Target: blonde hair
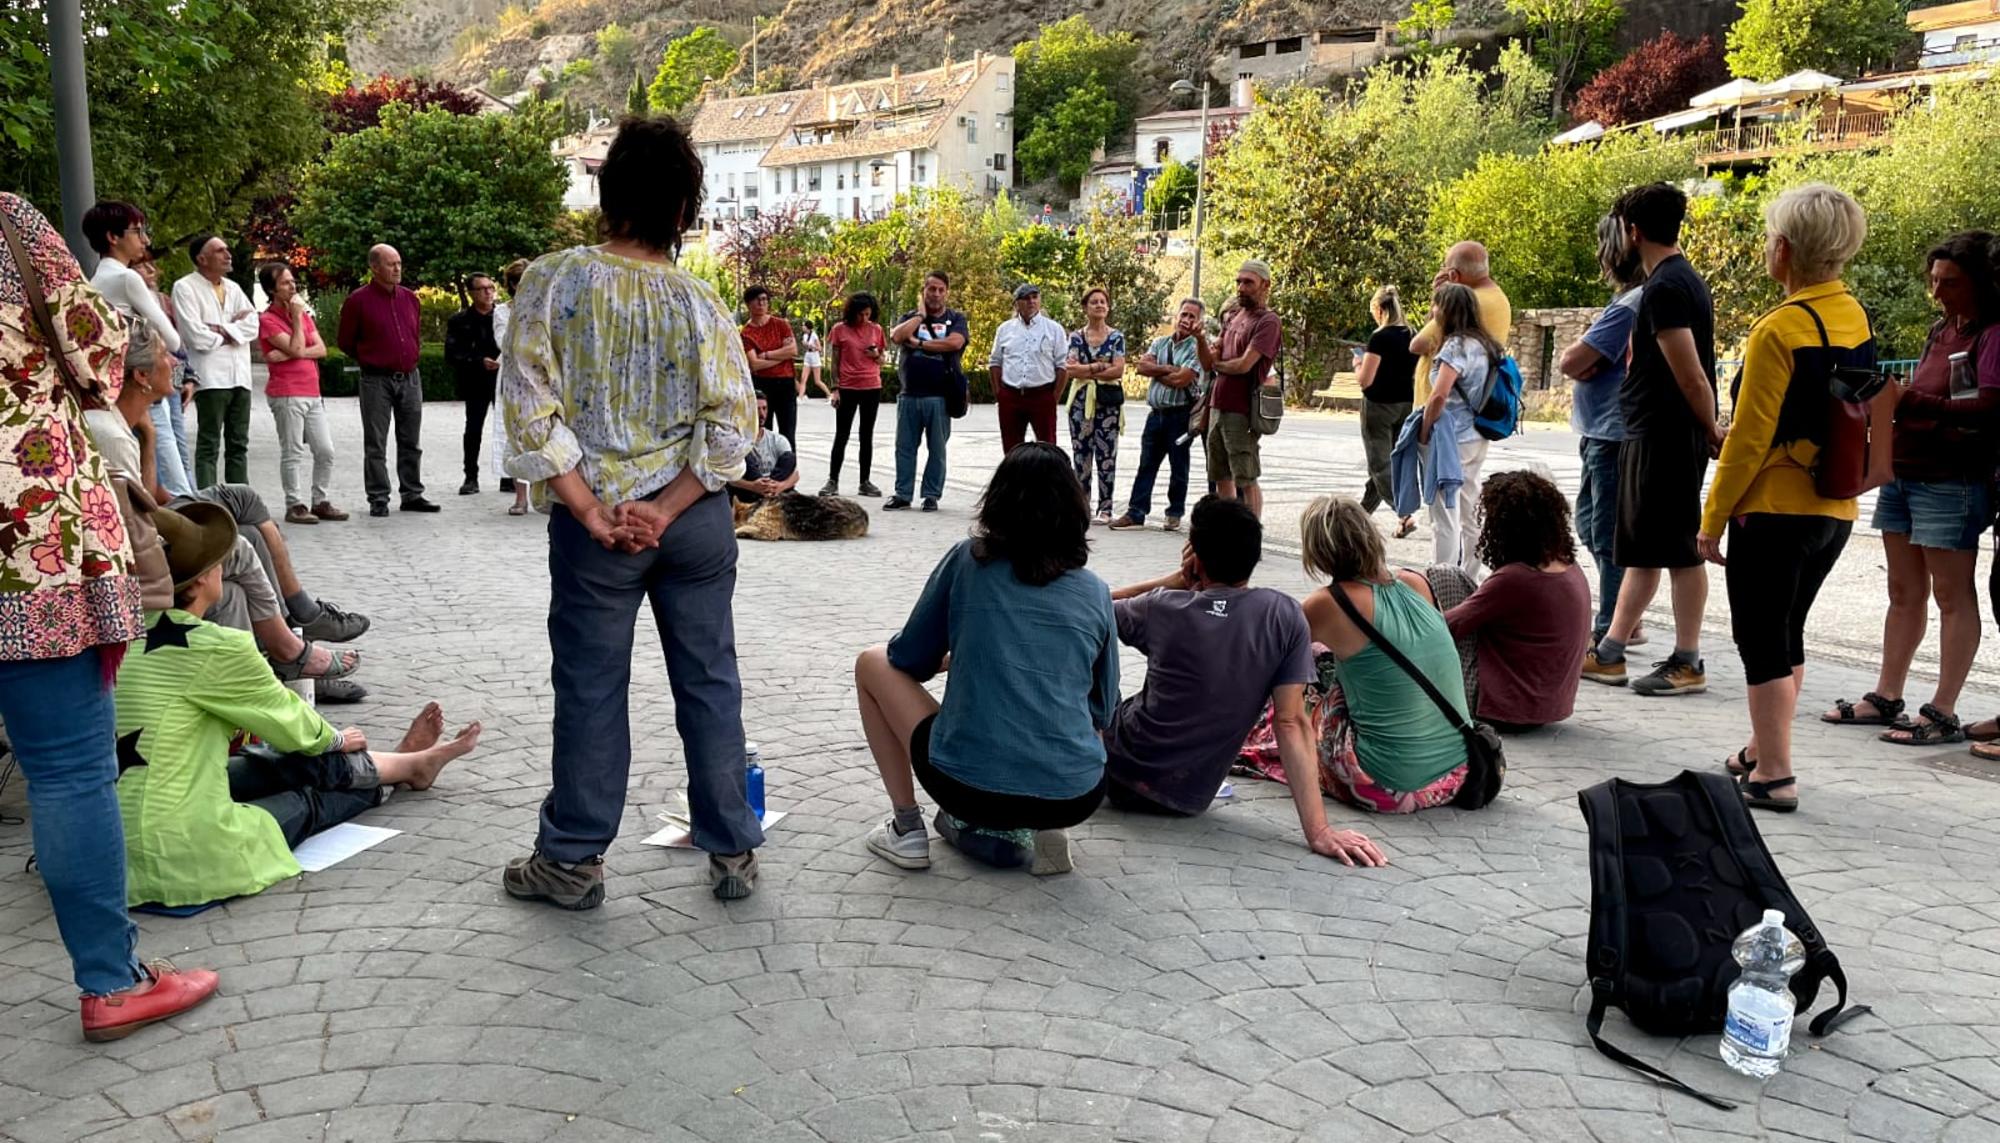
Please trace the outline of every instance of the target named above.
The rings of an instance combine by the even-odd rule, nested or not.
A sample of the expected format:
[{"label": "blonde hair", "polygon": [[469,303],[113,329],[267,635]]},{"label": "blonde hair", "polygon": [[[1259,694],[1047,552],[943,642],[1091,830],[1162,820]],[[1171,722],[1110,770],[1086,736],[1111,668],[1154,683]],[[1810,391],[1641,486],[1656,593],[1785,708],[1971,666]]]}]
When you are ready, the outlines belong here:
[{"label": "blonde hair", "polygon": [[1385,285],[1375,292],[1370,306],[1381,315],[1380,319],[1382,326],[1401,326],[1406,324],[1399,292],[1395,285]]},{"label": "blonde hair", "polygon": [[1335,581],[1380,581],[1386,575],[1387,565],[1384,544],[1367,513],[1355,499],[1331,495],[1318,497],[1305,509],[1300,518],[1301,561],[1308,572]]},{"label": "blonde hair", "polygon": [[1825,183],[1812,183],[1783,192],[1765,208],[1765,224],[1771,236],[1784,238],[1791,248],[1793,273],[1810,284],[1835,279],[1864,244],[1869,229],[1864,211],[1850,195]]}]

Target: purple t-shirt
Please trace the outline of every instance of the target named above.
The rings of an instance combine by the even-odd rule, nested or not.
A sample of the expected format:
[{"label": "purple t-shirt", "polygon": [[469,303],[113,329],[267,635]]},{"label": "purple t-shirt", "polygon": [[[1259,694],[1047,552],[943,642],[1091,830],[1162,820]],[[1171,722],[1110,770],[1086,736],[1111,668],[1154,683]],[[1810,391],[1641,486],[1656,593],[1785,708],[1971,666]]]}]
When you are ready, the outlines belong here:
[{"label": "purple t-shirt", "polygon": [[1310,631],[1299,602],[1285,593],[1265,588],[1213,588],[1202,591],[1162,590],[1113,604],[1121,641],[1148,656],[1147,680],[1140,693],[1121,703],[1105,736],[1108,777],[1151,801],[1183,813],[1196,814],[1208,807],[1275,688],[1315,680]]}]

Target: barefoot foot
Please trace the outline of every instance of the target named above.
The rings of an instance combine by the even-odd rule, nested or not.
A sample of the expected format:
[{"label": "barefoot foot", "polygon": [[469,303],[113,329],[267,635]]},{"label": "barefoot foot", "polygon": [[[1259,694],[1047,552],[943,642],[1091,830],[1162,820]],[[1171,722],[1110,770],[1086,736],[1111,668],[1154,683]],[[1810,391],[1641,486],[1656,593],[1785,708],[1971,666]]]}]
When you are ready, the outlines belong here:
[{"label": "barefoot foot", "polygon": [[470,752],[476,747],[482,728],[481,723],[473,722],[448,741],[440,742],[424,750],[416,752],[414,758],[414,772],[405,785],[413,791],[427,790],[433,785],[438,775],[448,763]]},{"label": "barefoot foot", "polygon": [[444,720],[440,704],[433,702],[426,705],[412,722],[406,734],[395,749],[400,753],[409,753],[427,750],[436,744],[442,735],[444,727]]}]

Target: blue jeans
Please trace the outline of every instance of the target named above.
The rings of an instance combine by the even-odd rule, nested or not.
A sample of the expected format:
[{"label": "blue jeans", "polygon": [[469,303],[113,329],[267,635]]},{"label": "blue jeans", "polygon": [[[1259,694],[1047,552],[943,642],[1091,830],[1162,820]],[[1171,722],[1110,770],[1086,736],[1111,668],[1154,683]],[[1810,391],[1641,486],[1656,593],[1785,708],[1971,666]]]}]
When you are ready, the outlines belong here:
[{"label": "blue jeans", "polygon": [[1191,441],[1179,441],[1188,432],[1191,410],[1188,406],[1151,409],[1142,432],[1140,460],[1126,516],[1142,524],[1150,511],[1152,493],[1162,459],[1169,461],[1170,471],[1166,516],[1173,521],[1184,516],[1190,465]]},{"label": "blue jeans", "polygon": [[156,401],[149,408],[149,417],[155,432],[155,464],[157,480],[171,496],[191,496],[194,489],[189,472],[183,465],[175,433],[175,420],[178,412],[171,406],[179,397],[171,396]]},{"label": "blue jeans", "polygon": [[905,395],[897,399],[896,471],[894,496],[906,501],[911,500],[915,484],[915,466],[919,437],[923,438],[927,453],[922,484],[922,496],[928,500],[942,497],[946,472],[946,444],[950,435],[950,420],[946,399],[942,397],[913,397]]},{"label": "blue jeans", "polygon": [[1582,464],[1582,483],[1575,502],[1575,528],[1586,550],[1590,552],[1599,572],[1599,605],[1593,623],[1593,637],[1599,639],[1609,630],[1625,570],[1612,560],[1617,521],[1620,442],[1583,436],[1578,445]]},{"label": "blue jeans", "polygon": [[549,524],[551,599],[548,627],[553,659],[554,718],[551,790],[541,806],[538,850],[552,860],[574,863],[602,855],[614,839],[625,809],[631,757],[629,694],[635,627],[639,605],[649,599],[664,651],[677,728],[687,763],[694,845],[711,853],[737,854],[763,844],[762,830],[747,801],[744,733],[732,610],[738,552],[729,497],[712,493],[688,508],[662,535],[659,548],[632,554],[604,549],[565,508],[554,507]]},{"label": "blue jeans", "polygon": [[126,853],[116,783],[118,772],[112,693],[102,676],[101,653],[93,649],[62,660],[0,661],[0,712],[26,782],[36,856],[62,939],[72,960],[75,983],[85,995],[104,995],[132,987],[142,976],[135,952],[137,932],[126,911]]},{"label": "blue jeans", "polygon": [[194,458],[193,449],[185,427],[184,404],[181,387],[178,383],[164,400],[168,408],[169,418],[172,428],[174,445],[180,456],[183,469],[191,483],[194,471]]}]

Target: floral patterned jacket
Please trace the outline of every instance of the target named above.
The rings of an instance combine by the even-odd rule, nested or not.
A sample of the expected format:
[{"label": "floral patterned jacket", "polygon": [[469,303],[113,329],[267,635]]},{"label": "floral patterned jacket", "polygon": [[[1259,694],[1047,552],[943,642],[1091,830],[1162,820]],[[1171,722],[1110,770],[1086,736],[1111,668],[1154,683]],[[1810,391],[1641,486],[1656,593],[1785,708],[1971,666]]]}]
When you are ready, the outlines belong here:
[{"label": "floral patterned jacket", "polygon": [[[143,632],[139,584],[131,573],[131,551],[116,499],[84,423],[77,395],[68,388],[32,316],[19,267],[0,245],[0,662],[66,658],[98,645],[122,645]],[[48,296],[50,310],[69,343],[66,348],[80,382],[115,400],[117,369],[127,337],[124,320],[88,283],[60,237],[32,205],[15,195],[0,193],[0,208],[17,229]]]}]

